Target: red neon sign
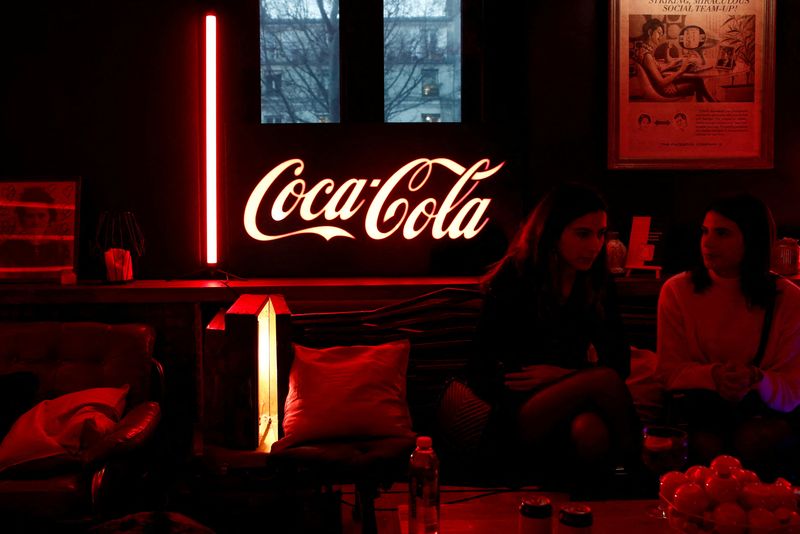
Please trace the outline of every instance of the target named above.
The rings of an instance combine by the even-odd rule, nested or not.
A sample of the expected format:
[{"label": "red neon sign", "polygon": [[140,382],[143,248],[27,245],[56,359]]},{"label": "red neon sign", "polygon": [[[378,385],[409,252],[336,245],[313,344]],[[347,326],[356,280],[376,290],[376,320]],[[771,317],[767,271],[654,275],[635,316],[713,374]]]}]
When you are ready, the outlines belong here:
[{"label": "red neon sign", "polygon": [[[400,230],[405,239],[414,239],[429,227],[433,238],[471,239],[481,231],[489,220],[485,214],[491,202],[490,198],[469,198],[480,182],[493,176],[502,168],[504,162],[492,168],[488,159],[483,159],[468,168],[446,158],[420,158],[407,163],[385,181],[378,179],[350,178],[338,186],[331,178],[325,178],[309,188],[301,176],[305,163],[299,159],[291,159],[283,162],[268,172],[255,187],[246,204],[243,221],[246,232],[254,239],[260,241],[271,241],[301,234],[317,234],[328,240],[338,237],[356,238],[340,226],[330,225],[311,226],[287,233],[272,235],[261,230],[257,225],[256,216],[267,195],[273,199],[269,212],[273,221],[282,221],[295,214],[305,222],[311,222],[321,218],[327,221],[347,220],[362,212],[364,218],[364,226],[367,236],[375,240],[385,239]],[[403,190],[413,194],[423,188],[436,168],[442,168],[458,178],[442,201],[429,196],[412,208]],[[276,182],[290,171],[297,178],[290,180],[276,194],[273,190]],[[368,204],[364,192],[369,189],[378,190]]]}]

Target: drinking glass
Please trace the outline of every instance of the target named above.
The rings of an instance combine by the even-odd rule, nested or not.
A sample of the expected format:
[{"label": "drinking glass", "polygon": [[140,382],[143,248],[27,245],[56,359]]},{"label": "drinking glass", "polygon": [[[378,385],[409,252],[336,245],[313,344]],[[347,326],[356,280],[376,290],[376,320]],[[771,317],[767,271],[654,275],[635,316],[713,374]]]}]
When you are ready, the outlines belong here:
[{"label": "drinking glass", "polygon": [[[687,463],[688,451],[688,437],[686,431],[673,427],[658,425],[649,425],[644,427],[643,435],[642,460],[644,464],[659,480],[662,475],[670,471],[679,471],[684,469]],[[666,519],[667,510],[663,499],[659,498],[659,504],[648,512],[653,516]]]}]

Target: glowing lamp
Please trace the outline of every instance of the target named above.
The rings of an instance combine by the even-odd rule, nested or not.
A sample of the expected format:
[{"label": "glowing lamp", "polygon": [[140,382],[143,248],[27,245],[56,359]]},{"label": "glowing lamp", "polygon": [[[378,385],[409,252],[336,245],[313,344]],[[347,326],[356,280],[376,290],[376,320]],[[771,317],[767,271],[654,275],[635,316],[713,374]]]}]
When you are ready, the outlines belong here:
[{"label": "glowing lamp", "polygon": [[204,384],[201,389],[205,438],[213,443],[232,448],[263,452],[269,452],[273,443],[279,438],[280,424],[287,385],[278,383],[278,368],[284,363],[277,360],[277,347],[278,333],[288,326],[288,309],[282,296],[244,294],[226,311],[219,313],[206,328],[206,338],[203,365]]}]

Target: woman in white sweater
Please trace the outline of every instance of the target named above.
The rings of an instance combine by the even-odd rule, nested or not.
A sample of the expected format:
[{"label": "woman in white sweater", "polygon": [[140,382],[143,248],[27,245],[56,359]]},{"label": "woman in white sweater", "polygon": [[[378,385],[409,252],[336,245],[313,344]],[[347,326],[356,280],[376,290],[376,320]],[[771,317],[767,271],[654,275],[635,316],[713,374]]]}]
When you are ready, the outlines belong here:
[{"label": "woman in white sweater", "polygon": [[789,281],[770,274],[770,256],[775,234],[774,222],[768,208],[753,196],[740,194],[719,199],[710,206],[703,221],[701,242],[702,264],[695,269],[672,277],[662,287],[658,307],[658,339],[659,371],[667,389],[676,400],[670,407],[690,428],[690,454],[694,461],[705,462],[723,452],[737,454],[747,464],[765,476],[773,476],[784,451],[788,458],[797,438],[793,413],[800,403],[800,289]]}]

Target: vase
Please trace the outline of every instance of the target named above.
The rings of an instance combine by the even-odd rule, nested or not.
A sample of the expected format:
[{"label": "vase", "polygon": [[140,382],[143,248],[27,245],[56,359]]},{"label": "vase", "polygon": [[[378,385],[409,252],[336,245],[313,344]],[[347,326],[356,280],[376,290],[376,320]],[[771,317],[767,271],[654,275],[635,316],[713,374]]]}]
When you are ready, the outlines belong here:
[{"label": "vase", "polygon": [[614,232],[610,232],[606,243],[607,265],[610,273],[615,274],[623,274],[625,267],[625,263],[627,252],[625,245],[619,240],[618,233]]}]

